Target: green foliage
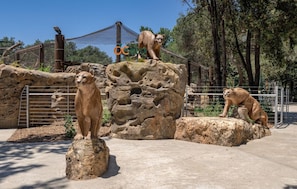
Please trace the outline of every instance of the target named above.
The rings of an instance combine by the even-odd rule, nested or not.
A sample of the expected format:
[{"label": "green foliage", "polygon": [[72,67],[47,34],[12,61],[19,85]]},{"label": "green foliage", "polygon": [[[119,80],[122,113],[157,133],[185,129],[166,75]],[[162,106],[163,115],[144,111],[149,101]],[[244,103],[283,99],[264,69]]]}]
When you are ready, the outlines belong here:
[{"label": "green foliage", "polygon": [[66,115],[64,119],[65,121],[64,125],[66,134],[66,137],[71,138],[73,138],[74,137],[76,133],[73,123],[73,119],[71,115]]},{"label": "green foliage", "polygon": [[110,111],[106,108],[104,108],[103,111],[103,117],[102,124],[104,125],[110,122],[111,116],[111,115]]},{"label": "green foliage", "polygon": [[48,65],[49,66],[43,66],[38,69],[40,71],[47,72],[51,72],[52,67]]},{"label": "green foliage", "polygon": [[74,43],[67,43],[67,45],[65,47],[66,60],[68,61],[75,62],[87,62],[98,63],[106,65],[112,63],[112,58],[108,56],[105,52],[101,51],[100,50],[98,47],[90,46],[80,49],[76,49],[76,47]]},{"label": "green foliage", "polygon": [[20,67],[19,63],[16,61],[15,61],[9,65],[16,67]]},{"label": "green foliage", "polygon": [[219,101],[215,102],[211,103],[213,104],[208,105],[205,107],[201,107],[195,108],[194,112],[196,113],[194,114],[199,114],[201,116],[210,116],[208,117],[217,116],[221,113],[222,113],[223,107],[220,103]]}]

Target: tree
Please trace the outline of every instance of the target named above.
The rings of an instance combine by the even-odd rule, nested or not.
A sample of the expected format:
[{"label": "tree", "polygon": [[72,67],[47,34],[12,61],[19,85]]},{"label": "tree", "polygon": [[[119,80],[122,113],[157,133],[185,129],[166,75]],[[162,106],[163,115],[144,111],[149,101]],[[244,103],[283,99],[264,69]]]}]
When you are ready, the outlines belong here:
[{"label": "tree", "polygon": [[15,50],[19,49],[23,47],[23,42],[19,41],[16,42],[14,38],[2,37],[4,38],[0,39],[0,64],[3,63],[12,63],[14,60],[14,56],[10,56],[15,52]]},{"label": "tree", "polygon": [[67,61],[76,62],[89,62],[98,63],[106,65],[111,63],[112,62],[112,58],[108,56],[105,52],[100,51],[100,49],[96,47],[92,46],[88,46],[84,48],[76,50],[76,49],[75,45],[70,43],[67,47],[66,45],[67,55]]}]

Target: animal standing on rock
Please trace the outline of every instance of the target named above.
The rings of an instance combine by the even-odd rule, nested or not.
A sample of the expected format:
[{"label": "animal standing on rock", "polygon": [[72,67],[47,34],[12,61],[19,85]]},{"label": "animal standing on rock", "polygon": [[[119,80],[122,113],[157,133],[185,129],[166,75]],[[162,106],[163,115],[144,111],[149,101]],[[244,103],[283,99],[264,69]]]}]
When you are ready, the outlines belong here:
[{"label": "animal standing on rock", "polygon": [[[98,139],[98,131],[99,131],[102,118],[102,112],[103,110],[100,91],[96,85],[95,82],[96,79],[94,75],[86,71],[82,71],[76,75],[75,83],[77,88],[75,99],[75,108],[76,114],[78,121],[79,126],[79,130],[74,138],[75,140],[84,139]],[[90,130],[90,135],[88,134]]]},{"label": "animal standing on rock", "polygon": [[[159,60],[160,58],[160,49],[163,43],[164,37],[164,35],[160,34],[154,34],[150,31],[146,31],[146,30],[140,33],[138,37],[138,49],[145,48],[146,48],[148,57],[155,60]],[[138,53],[138,59],[141,58],[140,53]]]},{"label": "animal standing on rock", "polygon": [[262,125],[267,126],[268,122],[268,117],[266,112],[261,108],[260,104],[256,99],[251,96],[249,92],[242,88],[236,87],[238,88],[233,88],[229,89],[225,88],[223,92],[223,96],[225,100],[225,104],[224,108],[223,113],[218,116],[222,117],[226,117],[226,116],[231,105],[239,106],[238,107],[238,113],[241,119],[242,119],[250,123],[254,123],[259,120]]}]

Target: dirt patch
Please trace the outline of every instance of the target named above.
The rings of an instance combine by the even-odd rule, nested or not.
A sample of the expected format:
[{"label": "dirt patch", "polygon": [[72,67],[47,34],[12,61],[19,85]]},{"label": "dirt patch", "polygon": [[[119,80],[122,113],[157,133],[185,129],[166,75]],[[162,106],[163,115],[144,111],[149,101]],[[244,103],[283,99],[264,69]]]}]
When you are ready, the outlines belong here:
[{"label": "dirt patch", "polygon": [[[71,140],[73,139],[67,137],[66,134],[65,127],[60,123],[53,123],[55,124],[35,127],[25,128],[21,128],[17,129],[7,141],[10,142],[20,142],[18,143],[25,142],[50,142],[66,140]],[[109,136],[110,132],[110,127],[106,126],[102,126],[99,132],[99,136],[103,137],[104,136]],[[75,129],[77,130],[77,124],[73,124],[75,125]]]}]

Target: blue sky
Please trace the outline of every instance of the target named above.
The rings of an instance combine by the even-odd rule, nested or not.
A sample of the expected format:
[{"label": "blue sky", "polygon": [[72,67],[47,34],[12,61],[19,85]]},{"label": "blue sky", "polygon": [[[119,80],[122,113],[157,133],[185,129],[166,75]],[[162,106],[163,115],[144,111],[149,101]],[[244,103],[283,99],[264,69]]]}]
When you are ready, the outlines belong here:
[{"label": "blue sky", "polygon": [[[116,21],[120,21],[125,25],[138,33],[140,26],[146,26],[152,28],[154,32],[158,32],[161,27],[171,29],[175,26],[177,20],[181,14],[186,14],[187,6],[180,0],[149,0],[145,1],[137,0],[54,0],[7,0],[1,2],[1,7],[0,16],[1,20],[0,39],[4,37],[13,37],[16,41],[21,40],[27,45],[33,44],[36,40],[45,41],[43,40],[53,39],[56,33],[53,29],[54,26],[59,26],[66,38],[78,37],[104,28],[113,25]],[[106,51],[104,46],[99,49]],[[112,53],[106,52],[110,55]]]}]

